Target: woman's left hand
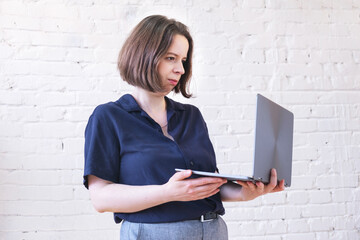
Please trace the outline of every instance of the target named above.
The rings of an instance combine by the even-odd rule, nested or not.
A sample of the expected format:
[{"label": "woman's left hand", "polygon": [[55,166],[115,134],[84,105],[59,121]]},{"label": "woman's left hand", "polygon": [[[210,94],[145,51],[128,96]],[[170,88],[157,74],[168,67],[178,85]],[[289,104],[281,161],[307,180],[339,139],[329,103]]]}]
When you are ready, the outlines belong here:
[{"label": "woman's left hand", "polygon": [[261,182],[243,181],[237,181],[238,185],[232,182],[229,182],[221,187],[221,197],[223,201],[247,201],[252,200],[262,195],[275,192],[283,191],[285,188],[284,183],[286,182],[282,179],[278,184],[277,179],[277,174],[275,169],[271,169],[271,175],[269,184],[265,185]]},{"label": "woman's left hand", "polygon": [[254,199],[262,195],[269,193],[277,192],[282,191],[285,189],[284,182],[286,181],[282,180],[277,185],[277,174],[275,169],[272,169],[271,172],[270,183],[266,185],[265,185],[261,182],[256,182],[254,183],[250,181],[245,182],[241,181],[237,181],[238,184],[242,186],[241,192],[240,193],[242,201],[246,201]]}]

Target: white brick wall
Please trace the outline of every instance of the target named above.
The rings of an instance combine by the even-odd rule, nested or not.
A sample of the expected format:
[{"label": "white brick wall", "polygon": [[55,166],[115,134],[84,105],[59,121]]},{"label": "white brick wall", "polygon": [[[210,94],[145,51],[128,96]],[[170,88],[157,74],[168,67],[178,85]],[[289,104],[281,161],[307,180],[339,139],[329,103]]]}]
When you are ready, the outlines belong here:
[{"label": "white brick wall", "polygon": [[360,0],[310,0],[213,0],[205,1],[189,0],[183,1],[141,0],[113,1],[109,0],[75,1],[0,0],[0,239],[37,239],[118,239],[119,226],[114,224],[110,213],[97,214],[91,206],[88,193],[82,185],[83,151],[83,132],[89,115],[97,104],[116,99],[131,88],[120,80],[116,67],[117,54],[129,30],[143,17],[155,13],[168,15],[184,22],[190,27],[195,43],[194,74],[191,88],[196,97],[190,100],[174,97],[178,100],[195,104],[201,109],[207,121],[218,159],[220,171],[231,173],[250,173],[254,133],[255,95],[259,92],[273,99],[293,111],[295,115],[293,186],[281,193],[265,196],[250,202],[226,203],[227,212],[225,218],[229,225],[230,239],[239,240],[255,239],[284,240],[311,239],[360,240],[360,4]]}]

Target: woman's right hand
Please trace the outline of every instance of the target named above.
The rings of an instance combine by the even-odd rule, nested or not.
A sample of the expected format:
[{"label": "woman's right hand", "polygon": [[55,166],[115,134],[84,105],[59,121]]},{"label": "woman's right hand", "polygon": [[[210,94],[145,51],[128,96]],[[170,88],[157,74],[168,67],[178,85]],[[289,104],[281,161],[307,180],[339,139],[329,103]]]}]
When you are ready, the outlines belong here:
[{"label": "woman's right hand", "polygon": [[225,179],[213,177],[202,177],[194,179],[188,179],[192,174],[192,170],[187,170],[175,173],[164,186],[165,190],[164,194],[168,196],[168,201],[190,201],[203,199],[212,196],[220,191],[220,186],[226,183],[228,181]]}]

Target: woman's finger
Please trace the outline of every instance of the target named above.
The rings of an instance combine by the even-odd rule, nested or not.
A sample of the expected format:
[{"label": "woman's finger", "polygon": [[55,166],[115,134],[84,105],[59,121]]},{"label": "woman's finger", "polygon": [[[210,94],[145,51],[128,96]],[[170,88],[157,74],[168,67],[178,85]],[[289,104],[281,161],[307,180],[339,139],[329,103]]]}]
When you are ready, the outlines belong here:
[{"label": "woman's finger", "polygon": [[270,192],[276,192],[283,191],[285,188],[285,180],[284,179],[279,182],[279,184]]},{"label": "woman's finger", "polygon": [[191,179],[187,180],[189,181],[189,184],[191,184],[195,187],[202,186],[204,186],[212,184],[218,184],[222,185],[226,183],[227,181],[226,179],[211,177],[200,177],[202,178]]},{"label": "woman's finger", "polygon": [[222,184],[217,183],[215,184],[210,184],[193,187],[188,193],[189,197],[193,200],[196,200],[206,198],[215,194],[220,191],[220,187]]},{"label": "woman's finger", "polygon": [[186,170],[184,171],[176,172],[171,178],[171,180],[178,181],[184,180],[185,179],[191,176],[192,175],[192,171],[190,170]]},{"label": "woman's finger", "polygon": [[241,181],[236,181],[238,184],[245,188],[248,188],[248,186],[247,182]]},{"label": "woman's finger", "polygon": [[252,182],[247,182],[248,187],[251,191],[255,191],[256,189],[256,185]]},{"label": "woman's finger", "polygon": [[271,169],[271,173],[270,182],[265,188],[265,192],[267,193],[272,191],[277,185],[277,174],[275,169],[273,169],[275,168]]},{"label": "woman's finger", "polygon": [[258,193],[263,194],[264,192],[264,184],[261,182],[256,182],[256,189]]}]

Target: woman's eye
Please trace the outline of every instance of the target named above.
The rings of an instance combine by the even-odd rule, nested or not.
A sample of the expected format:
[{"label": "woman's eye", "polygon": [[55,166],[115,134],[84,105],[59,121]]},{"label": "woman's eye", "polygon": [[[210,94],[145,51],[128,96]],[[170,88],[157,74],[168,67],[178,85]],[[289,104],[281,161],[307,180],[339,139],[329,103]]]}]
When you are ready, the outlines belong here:
[{"label": "woman's eye", "polygon": [[175,57],[168,57],[165,59],[172,61],[176,60],[175,59]]}]

